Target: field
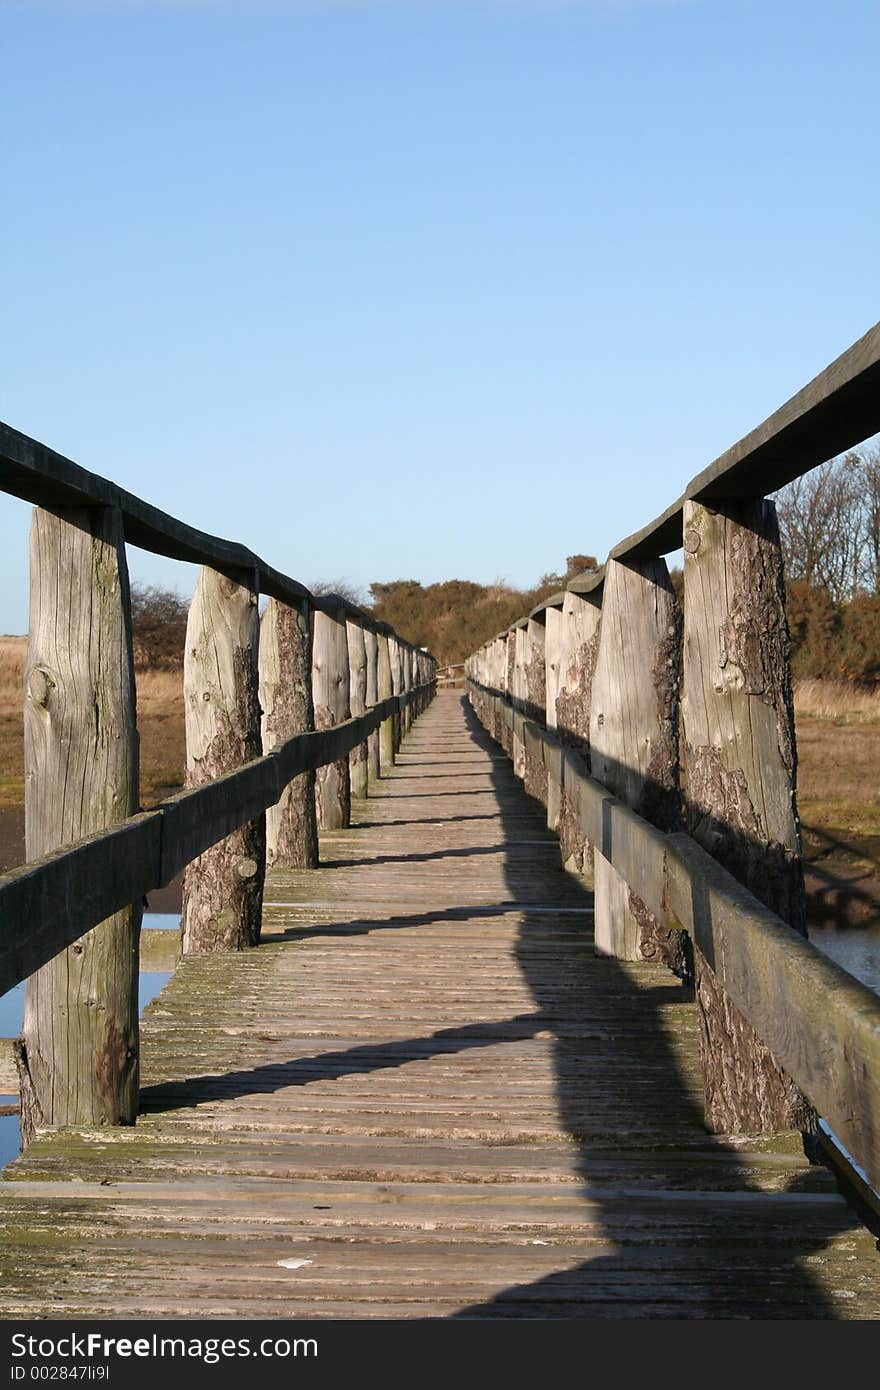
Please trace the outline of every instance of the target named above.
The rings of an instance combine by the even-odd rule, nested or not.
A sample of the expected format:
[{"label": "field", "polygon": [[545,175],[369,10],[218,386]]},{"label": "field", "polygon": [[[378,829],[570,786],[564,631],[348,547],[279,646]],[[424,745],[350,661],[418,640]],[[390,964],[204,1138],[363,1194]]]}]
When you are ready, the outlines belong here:
[{"label": "field", "polygon": [[[880,922],[880,692],[863,692],[842,682],[802,681],[795,688],[799,760],[799,807],[803,825],[811,920],[844,925],[849,922]],[[182,785],[185,757],[181,676],[177,673],[148,671],[137,674],[138,720],[141,744],[141,801],[148,808]],[[4,636],[0,640],[0,869],[14,866],[23,856],[23,811],[22,690],[25,638]]]}]

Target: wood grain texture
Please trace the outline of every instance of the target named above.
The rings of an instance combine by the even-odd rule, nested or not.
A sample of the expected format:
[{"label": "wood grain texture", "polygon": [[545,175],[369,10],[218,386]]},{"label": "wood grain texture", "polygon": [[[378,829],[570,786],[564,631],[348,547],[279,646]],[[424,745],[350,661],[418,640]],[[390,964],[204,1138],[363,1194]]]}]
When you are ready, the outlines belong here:
[{"label": "wood grain texture", "polygon": [[[138,810],[138,760],[128,578],[121,514],[108,508],[57,512],[34,511],[30,542],[31,585],[24,714],[26,851],[29,861],[124,820]],[[141,909],[139,900],[101,923],[30,976],[25,993],[23,1033],[19,1053],[23,1137],[28,1141],[40,1126],[131,1124],[137,1115],[138,1064],[137,967]],[[31,918],[19,919],[19,932]]]},{"label": "wood grain texture", "polygon": [[[714,510],[693,502],[685,503],[685,606],[683,714],[687,779],[687,823],[692,836],[757,897],[802,934],[806,931],[804,890],[795,792],[796,750],[782,560],[775,510],[771,502],[748,500]],[[808,1106],[734,1005],[728,1003],[705,957],[699,952],[696,963],[704,1042],[708,1123],[724,1131],[781,1128],[806,1117]]]},{"label": "wood grain texture", "polygon": [[[350,692],[348,646],[344,609],[333,615],[317,612],[313,616],[313,649],[312,686],[316,729],[321,730],[329,729],[350,717]],[[318,769],[316,780],[316,810],[319,829],[346,827],[350,818],[350,776],[348,755]]]},{"label": "wood grain texture", "polygon": [[[598,650],[601,616],[602,588],[597,586],[588,594],[566,593],[557,619],[558,665],[553,723],[562,744],[578,752],[589,766],[589,727],[593,680]],[[594,866],[591,845],[581,832],[564,784],[561,789],[558,825],[563,862],[568,869],[583,876],[592,883]]]},{"label": "wood grain texture", "polygon": [[[187,754],[186,787],[197,789],[261,755],[258,658],[259,622],[256,592],[211,569],[202,568],[188,615],[184,664],[184,687]],[[190,862],[184,872],[182,923],[182,950],[187,953],[242,950],[257,943],[260,935],[266,852],[265,814],[261,812]]]},{"label": "wood grain texture", "polygon": [[[378,690],[378,700],[383,701],[391,698],[394,692],[393,688],[390,645],[392,638],[381,632],[378,636],[378,664],[377,668]],[[379,730],[380,771],[382,775],[394,764],[394,717],[391,715],[382,721]]]},{"label": "wood grain texture", "polygon": [[[261,731],[263,753],[268,754],[297,734],[313,731],[315,726],[311,679],[312,675],[311,623],[308,600],[293,607],[271,598],[260,621],[259,654],[259,698],[262,712]],[[315,771],[309,770],[294,777],[284,788],[278,801],[266,811],[266,866],[313,868],[318,865],[318,843],[315,801]]]},{"label": "wood grain texture", "polygon": [[[346,624],[349,672],[349,704],[351,716],[358,717],[367,711],[367,657],[363,624],[348,617]],[[349,756],[350,788],[352,797],[363,798],[367,795],[368,778],[367,748],[366,743],[357,746]]]},{"label": "wood grain texture", "polygon": [[[679,819],[678,714],[680,678],[680,610],[663,560],[626,564],[612,560],[606,566],[599,645],[592,685],[589,735],[592,776],[623,802],[663,829],[677,829]],[[639,959],[644,941],[651,959],[664,959],[677,943],[669,942],[667,929],[637,900],[604,857],[595,864],[596,920],[596,948],[622,959]]]},{"label": "wood grain texture", "polygon": [[[144,1112],[136,1130],[43,1137],[6,1174],[0,1242],[0,1313],[6,1317],[111,1317],[386,1318],[465,1315],[480,1318],[874,1318],[880,1311],[877,1251],[823,1169],[809,1167],[792,1136],[730,1144],[704,1133],[695,1008],[679,985],[646,963],[624,964],[592,954],[589,894],[561,868],[541,810],[523,794],[506,761],[467,719],[454,692],[443,692],[414,727],[379,795],[355,809],[368,819],[322,838],[322,874],[288,871],[270,875],[265,936],[259,950],[230,957],[186,957],[144,1018]],[[311,1261],[294,1270],[278,1265],[291,1257]]]},{"label": "wood grain texture", "polygon": [[[379,639],[377,634],[366,627],[364,633],[366,656],[366,704],[370,708],[379,702]],[[368,783],[374,783],[379,780],[381,773],[380,748],[380,731],[378,727],[372,731],[367,740],[367,759]]]}]

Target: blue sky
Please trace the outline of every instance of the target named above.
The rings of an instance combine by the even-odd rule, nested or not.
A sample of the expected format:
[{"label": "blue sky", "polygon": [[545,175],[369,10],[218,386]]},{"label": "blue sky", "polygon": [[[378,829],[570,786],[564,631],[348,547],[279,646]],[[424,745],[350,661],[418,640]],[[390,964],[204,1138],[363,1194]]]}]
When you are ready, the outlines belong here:
[{"label": "blue sky", "polygon": [[[58,2],[0,0],[3,333],[0,337],[0,418],[194,524],[247,544],[300,580],[505,579],[525,586],[578,551],[599,554],[650,519],[700,470],[869,328],[878,312],[877,68],[880,10],[875,0],[647,0],[643,3],[369,3]],[[0,632],[26,628],[28,508],[0,497],[0,539],[4,552]],[[192,571],[131,550],[133,577],[190,589]]]}]

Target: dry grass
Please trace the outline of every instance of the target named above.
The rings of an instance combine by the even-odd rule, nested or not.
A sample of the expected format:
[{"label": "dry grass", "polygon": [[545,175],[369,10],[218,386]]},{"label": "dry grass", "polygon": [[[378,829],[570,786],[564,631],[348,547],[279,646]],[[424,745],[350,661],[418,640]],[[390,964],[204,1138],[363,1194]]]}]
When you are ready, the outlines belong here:
[{"label": "dry grass", "polygon": [[842,723],[880,723],[880,688],[871,690],[843,681],[807,679],[795,682],[794,697],[797,718],[814,718]]},{"label": "dry grass", "polygon": [[[137,674],[138,722],[141,758],[141,803],[150,806],[182,785],[185,765],[182,675],[178,672],[144,671]],[[23,744],[22,725],[23,679],[26,645],[25,637],[0,637],[0,809],[10,809],[23,805]]]}]

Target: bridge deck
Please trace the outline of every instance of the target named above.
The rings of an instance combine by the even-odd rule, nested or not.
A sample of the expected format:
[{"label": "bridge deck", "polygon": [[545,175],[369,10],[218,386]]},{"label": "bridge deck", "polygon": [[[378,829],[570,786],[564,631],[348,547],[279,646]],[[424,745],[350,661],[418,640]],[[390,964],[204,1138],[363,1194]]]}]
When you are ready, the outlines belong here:
[{"label": "bridge deck", "polygon": [[674,979],[658,967],[600,960],[591,949],[591,897],[560,869],[556,842],[503,756],[468,717],[457,692],[443,691],[414,729],[390,778],[358,809],[354,828],[323,837],[321,871],[274,874],[267,885],[264,945],[240,956],[186,958],[148,1012],[144,1023],[143,1116],[136,1129],[45,1136],[6,1172],[0,1195],[0,1314],[6,1317],[297,1316],[721,1316],[878,1317],[880,1256],[824,1169],[807,1166],[795,1137],[731,1144],[709,1138],[702,1130],[696,1012]]}]

